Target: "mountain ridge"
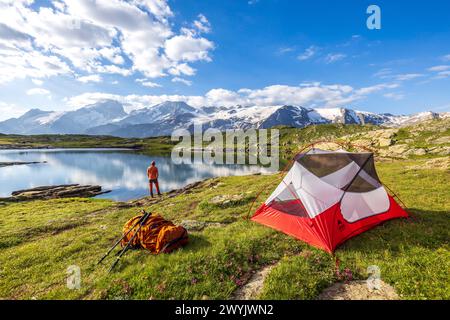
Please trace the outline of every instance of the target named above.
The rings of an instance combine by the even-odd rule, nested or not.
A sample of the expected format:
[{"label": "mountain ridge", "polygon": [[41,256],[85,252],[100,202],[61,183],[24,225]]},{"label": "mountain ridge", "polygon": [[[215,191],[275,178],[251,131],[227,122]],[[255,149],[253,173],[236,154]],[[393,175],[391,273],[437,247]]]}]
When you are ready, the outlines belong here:
[{"label": "mountain ridge", "polygon": [[191,129],[194,123],[201,123],[204,130],[211,128],[216,128],[220,130],[235,129],[247,129],[252,128],[267,129],[277,126],[287,126],[299,128],[319,124],[335,123],[364,125],[369,124],[389,126],[401,126],[426,120],[449,117],[449,113],[422,112],[410,115],[395,115],[387,113],[380,114],[346,108],[308,108],[290,105],[262,107],[256,106],[236,106],[232,107],[214,106],[195,108],[182,101],[167,101],[153,106],[135,110],[127,113],[120,102],[113,100],[103,100],[73,111],[61,112],[44,111],[36,108],[31,109],[19,118],[13,118],[0,122],[0,132],[7,134],[78,134],[107,135],[139,138],[155,136],[167,136],[177,129]]}]

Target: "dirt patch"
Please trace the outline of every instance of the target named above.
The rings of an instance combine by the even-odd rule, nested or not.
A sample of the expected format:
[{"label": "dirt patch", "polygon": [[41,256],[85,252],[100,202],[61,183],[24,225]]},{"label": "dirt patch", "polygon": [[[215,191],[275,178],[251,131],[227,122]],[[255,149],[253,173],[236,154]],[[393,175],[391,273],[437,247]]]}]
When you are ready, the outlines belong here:
[{"label": "dirt patch", "polygon": [[260,270],[256,272],[252,275],[247,283],[235,291],[231,297],[231,300],[253,300],[257,299],[260,294],[264,284],[266,278],[270,272],[276,265],[275,264],[267,266]]},{"label": "dirt patch", "polygon": [[346,283],[337,283],[330,287],[326,289],[319,295],[318,300],[399,300],[400,298],[393,287],[380,280],[379,284],[378,289],[370,289],[366,281],[353,281]]}]

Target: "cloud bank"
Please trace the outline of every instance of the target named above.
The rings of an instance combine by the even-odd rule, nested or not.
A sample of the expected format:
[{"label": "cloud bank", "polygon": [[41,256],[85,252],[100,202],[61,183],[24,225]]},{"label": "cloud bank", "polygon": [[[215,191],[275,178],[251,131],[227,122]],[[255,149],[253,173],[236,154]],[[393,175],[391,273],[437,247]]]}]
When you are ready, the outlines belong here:
[{"label": "cloud bank", "polygon": [[0,84],[23,78],[39,79],[62,75],[72,75],[82,80],[99,79],[98,74],[114,74],[129,76],[137,72],[148,78],[156,78],[169,75],[180,76],[193,76],[196,71],[191,64],[200,61],[211,61],[211,52],[214,48],[214,43],[204,37],[211,29],[208,19],[201,14],[188,26],[175,31],[170,21],[174,15],[166,0],[54,0],[37,8],[33,0],[1,0],[0,7],[2,18],[0,25]]},{"label": "cloud bank", "polygon": [[313,83],[303,83],[297,86],[279,85],[273,85],[258,89],[241,89],[236,91],[219,88],[210,90],[205,95],[121,95],[98,92],[92,92],[86,93],[66,99],[67,105],[73,109],[95,103],[102,100],[111,99],[116,100],[124,104],[128,111],[152,106],[165,101],[183,101],[195,107],[214,106],[224,106],[228,107],[237,105],[252,106],[298,105],[308,107],[342,107],[363,100],[369,95],[374,93],[398,88],[399,84],[395,83],[388,83],[375,85],[370,87],[356,88],[346,85],[326,85],[317,82]]}]

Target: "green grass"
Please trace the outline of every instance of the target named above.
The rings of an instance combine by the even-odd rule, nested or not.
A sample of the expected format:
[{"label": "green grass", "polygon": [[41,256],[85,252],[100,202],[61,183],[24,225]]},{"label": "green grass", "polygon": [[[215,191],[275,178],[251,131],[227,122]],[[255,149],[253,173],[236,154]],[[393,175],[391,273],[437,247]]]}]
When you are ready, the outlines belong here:
[{"label": "green grass", "polygon": [[[202,186],[191,193],[164,200],[148,209],[161,214],[177,223],[187,220],[221,223],[190,234],[190,243],[184,248],[169,255],[154,256],[142,251],[129,251],[113,274],[108,275],[107,270],[112,258],[103,265],[96,268],[95,263],[120,235],[123,224],[138,212],[138,208],[121,208],[109,200],[69,199],[27,202],[0,206],[0,298],[22,299],[200,299],[206,296],[212,299],[227,299],[236,288],[247,280],[252,271],[279,261],[266,280],[261,297],[271,299],[314,299],[322,289],[336,281],[333,257],[272,229],[244,220],[250,204],[259,191],[264,190],[258,202],[262,202],[274,189],[273,180],[279,181],[281,175],[218,178],[206,181]],[[404,299],[450,299],[450,266],[448,221],[450,217],[449,173],[442,170],[419,170],[410,168],[421,164],[419,160],[378,163],[380,177],[398,193],[410,209],[414,219],[391,221],[350,240],[337,250],[336,254],[341,262],[341,269],[348,268],[358,280],[366,278],[368,265],[379,265],[382,279],[392,285]],[[70,290],[66,288],[67,268],[74,264],[81,268],[82,284],[80,290]],[[239,195],[241,199],[224,204],[213,204],[209,201],[217,195]]]}]

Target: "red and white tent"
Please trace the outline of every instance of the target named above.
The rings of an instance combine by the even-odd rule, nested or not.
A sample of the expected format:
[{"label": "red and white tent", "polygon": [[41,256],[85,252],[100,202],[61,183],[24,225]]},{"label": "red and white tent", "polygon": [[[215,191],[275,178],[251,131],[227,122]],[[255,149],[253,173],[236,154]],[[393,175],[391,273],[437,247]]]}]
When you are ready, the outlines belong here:
[{"label": "red and white tent", "polygon": [[388,193],[382,184],[376,172],[372,153],[351,153],[343,150],[333,151],[328,151],[317,149],[312,150],[297,155],[290,170],[272,194],[253,216],[252,220],[285,233],[331,253],[346,240],[374,227],[383,222],[395,218],[408,217],[408,215]]}]

